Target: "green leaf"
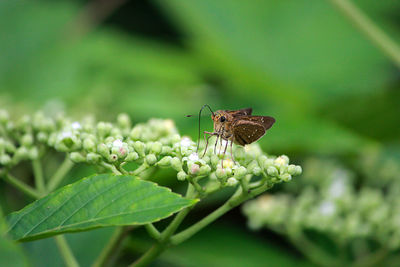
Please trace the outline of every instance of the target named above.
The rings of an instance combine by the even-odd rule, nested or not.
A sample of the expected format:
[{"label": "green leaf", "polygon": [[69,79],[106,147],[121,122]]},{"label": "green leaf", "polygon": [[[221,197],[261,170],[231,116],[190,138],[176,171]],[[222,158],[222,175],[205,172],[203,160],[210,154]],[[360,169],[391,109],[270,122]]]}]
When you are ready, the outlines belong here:
[{"label": "green leaf", "polygon": [[0,206],[0,266],[7,266],[14,267],[29,266],[27,259],[22,250],[21,246],[8,238],[4,233],[7,228],[6,222],[3,217],[3,212]]},{"label": "green leaf", "polygon": [[196,200],[183,198],[169,189],[132,176],[117,176],[110,174],[103,174],[89,177],[64,187],[33,203],[20,210],[9,215],[8,220],[10,226],[9,233],[14,239],[24,241],[47,237],[67,232],[83,231],[101,227],[124,225],[135,225],[151,223],[167,217],[183,208],[194,204]]},{"label": "green leaf", "polygon": [[[308,261],[284,247],[280,246],[278,242],[265,238],[256,238],[261,233],[250,233],[226,223],[217,223],[206,228],[199,234],[194,236],[183,244],[171,248],[161,255],[158,261],[160,266],[182,266],[189,267],[212,266],[267,266],[271,267],[276,266],[312,266]],[[210,251],[215,251],[215,253],[210,253]]]}]

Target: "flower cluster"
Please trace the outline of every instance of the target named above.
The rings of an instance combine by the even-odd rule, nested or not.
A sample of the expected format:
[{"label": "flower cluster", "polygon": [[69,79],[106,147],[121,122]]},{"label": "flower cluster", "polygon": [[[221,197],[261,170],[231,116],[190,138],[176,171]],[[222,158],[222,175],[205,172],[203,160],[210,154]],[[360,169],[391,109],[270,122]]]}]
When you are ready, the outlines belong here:
[{"label": "flower cluster", "polygon": [[[337,163],[315,159],[310,159],[305,165],[306,171],[299,183],[293,183],[287,187],[288,193],[282,193],[274,195],[264,195],[254,200],[247,202],[243,207],[243,212],[248,218],[248,223],[251,228],[256,229],[267,227],[277,229],[290,236],[293,232],[293,228],[297,231],[307,231],[312,230],[326,235],[339,244],[345,244],[350,245],[361,240],[374,243],[391,250],[400,248],[400,183],[398,172],[389,174],[387,170],[377,170],[377,164],[369,162],[371,167],[375,169],[376,173],[384,172],[391,178],[390,182],[386,181],[385,186],[380,188],[374,185],[359,179],[355,174]],[[381,180],[374,176],[375,180]],[[387,162],[380,167],[386,166]]]},{"label": "flower cluster", "polygon": [[239,184],[247,190],[259,187],[266,184],[271,185],[284,181],[290,181],[292,177],[301,173],[301,167],[290,164],[287,156],[273,157],[264,155],[258,145],[254,144],[243,147],[233,146],[234,160],[223,153],[224,141],[217,145],[209,145],[206,150],[205,144],[201,142],[199,154],[196,145],[190,138],[179,135],[172,120],[151,119],[146,123],[138,124],[132,127],[130,119],[126,114],[119,114],[116,123],[102,122],[95,122],[91,117],[77,122],[64,116],[48,117],[39,112],[31,116],[25,116],[14,122],[9,117],[7,111],[0,111],[0,168],[6,170],[16,165],[21,161],[37,159],[49,148],[62,152],[67,153],[72,161],[78,163],[84,162],[124,173],[141,174],[136,170],[130,170],[127,163],[134,162],[141,166],[140,171],[153,167],[165,168],[169,167],[177,170],[177,180],[191,182],[197,191],[204,194],[228,186],[235,186]]}]

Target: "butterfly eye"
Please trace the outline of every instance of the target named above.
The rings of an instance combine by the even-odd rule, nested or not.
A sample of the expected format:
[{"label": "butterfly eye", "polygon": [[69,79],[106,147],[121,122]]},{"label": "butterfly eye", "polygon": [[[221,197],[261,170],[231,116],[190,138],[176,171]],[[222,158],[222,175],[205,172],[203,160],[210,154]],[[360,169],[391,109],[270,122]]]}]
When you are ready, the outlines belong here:
[{"label": "butterfly eye", "polygon": [[220,122],[222,122],[226,121],[226,118],[223,116],[220,117]]}]

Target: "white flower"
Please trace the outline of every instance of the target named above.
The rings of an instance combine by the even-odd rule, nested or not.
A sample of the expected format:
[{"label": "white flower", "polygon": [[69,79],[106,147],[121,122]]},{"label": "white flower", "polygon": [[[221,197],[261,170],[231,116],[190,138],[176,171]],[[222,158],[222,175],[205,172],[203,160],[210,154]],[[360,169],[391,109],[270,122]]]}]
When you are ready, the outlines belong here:
[{"label": "white flower", "polygon": [[119,139],[118,139],[114,141],[113,140],[112,146],[116,148],[121,148],[123,146],[123,142]]},{"label": "white flower", "polygon": [[321,214],[325,216],[330,216],[334,214],[336,210],[336,207],[334,203],[330,201],[325,201],[320,204],[319,209],[320,214]]},{"label": "white flower", "polygon": [[345,193],[346,185],[342,178],[336,178],[331,184],[328,191],[330,196],[334,198],[337,198],[341,196]]},{"label": "white flower", "polygon": [[82,127],[80,123],[78,122],[73,122],[71,125],[72,129],[77,130],[81,129]]},{"label": "white flower", "polygon": [[195,153],[193,153],[188,157],[189,161],[194,161],[192,162],[199,160],[198,154],[194,152]]},{"label": "white flower", "polygon": [[182,138],[181,142],[179,143],[181,143],[181,147],[185,147],[186,148],[192,145],[192,141],[187,137],[183,137],[185,138]]},{"label": "white flower", "polygon": [[230,177],[227,181],[227,185],[230,186],[235,186],[238,182],[238,180],[236,178],[232,177]]},{"label": "white flower", "polygon": [[72,138],[73,134],[72,136],[72,132],[68,131],[63,131],[65,132],[61,132],[58,137],[59,137],[59,140],[63,140],[67,138]]}]

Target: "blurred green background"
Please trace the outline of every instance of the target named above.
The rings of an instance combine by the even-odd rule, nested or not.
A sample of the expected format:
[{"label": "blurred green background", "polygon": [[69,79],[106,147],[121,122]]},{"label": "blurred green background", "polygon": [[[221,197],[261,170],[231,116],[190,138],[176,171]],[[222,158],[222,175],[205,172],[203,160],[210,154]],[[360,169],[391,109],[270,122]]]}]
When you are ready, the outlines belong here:
[{"label": "blurred green background", "polygon": [[[15,115],[39,109],[51,112],[55,109],[63,109],[75,119],[90,113],[102,120],[114,120],[118,113],[127,112],[134,122],[143,122],[152,117],[171,118],[175,121],[181,134],[197,138],[197,117],[185,118],[185,114],[196,114],[201,106],[207,102],[214,110],[252,107],[255,115],[267,115],[275,117],[278,123],[258,142],[268,154],[288,154],[295,163],[300,163],[308,157],[334,158],[345,163],[373,149],[385,151],[398,160],[400,153],[400,70],[327,1],[313,0],[255,1],[204,0],[100,1],[43,1],[1,0],[0,5],[0,107],[9,109]],[[288,266],[302,263],[310,265],[297,250],[283,237],[268,231],[251,232],[245,227],[246,222],[239,210],[235,210],[185,244],[166,253],[154,266],[266,266]],[[356,3],[363,10],[396,41],[400,42],[400,1],[361,0]],[[111,230],[105,229],[86,233],[67,235],[83,267],[91,262],[101,248],[101,240],[106,240]],[[32,266],[59,265],[61,261],[51,239],[23,245],[23,253]],[[204,215],[221,201],[217,199],[203,206],[198,216]],[[206,115],[203,119],[203,130],[212,130],[211,120]],[[140,246],[132,244],[123,254],[128,260],[130,250],[140,251]],[[14,209],[2,202],[4,213]],[[82,241],[90,243],[92,247],[82,246]],[[91,170],[79,170],[79,175]]]}]

